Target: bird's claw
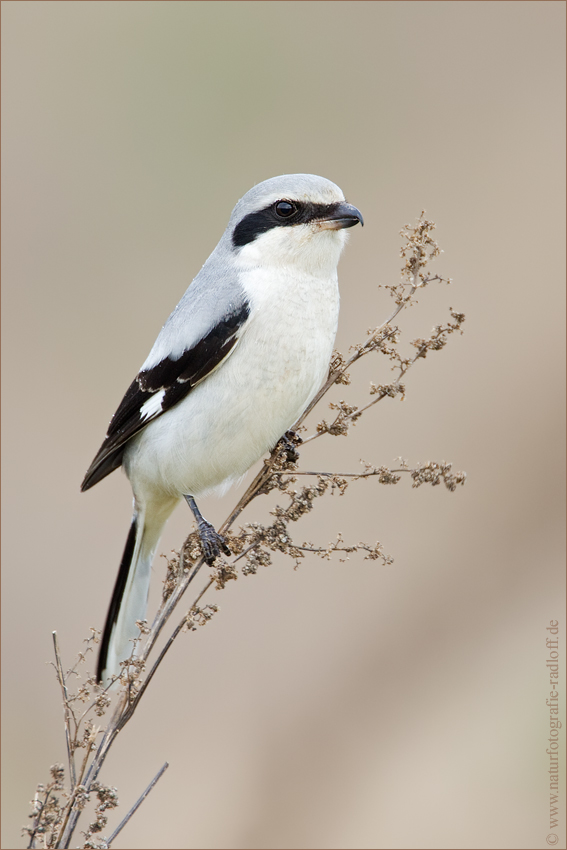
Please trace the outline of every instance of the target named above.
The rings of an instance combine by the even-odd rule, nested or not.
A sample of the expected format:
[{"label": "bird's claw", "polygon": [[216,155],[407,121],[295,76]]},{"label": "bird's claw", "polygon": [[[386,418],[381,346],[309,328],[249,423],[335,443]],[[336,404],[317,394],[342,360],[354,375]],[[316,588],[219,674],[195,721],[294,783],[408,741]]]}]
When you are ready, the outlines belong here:
[{"label": "bird's claw", "polygon": [[277,446],[285,452],[287,462],[293,463],[297,463],[299,456],[296,446],[299,446],[303,442],[300,436],[294,430],[288,430],[280,439]]},{"label": "bird's claw", "polygon": [[204,558],[208,565],[212,565],[216,558],[222,553],[228,556],[232,555],[224,537],[216,531],[213,525],[204,520],[199,526],[199,535]]}]

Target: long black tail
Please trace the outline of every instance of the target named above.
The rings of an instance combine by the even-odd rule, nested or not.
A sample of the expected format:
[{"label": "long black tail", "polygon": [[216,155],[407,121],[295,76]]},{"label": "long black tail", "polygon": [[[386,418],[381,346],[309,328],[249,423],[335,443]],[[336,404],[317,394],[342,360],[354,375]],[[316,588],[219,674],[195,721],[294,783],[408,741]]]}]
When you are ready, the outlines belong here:
[{"label": "long black tail", "polygon": [[99,651],[97,667],[97,681],[102,682],[107,671],[112,638],[116,629],[134,553],[136,541],[137,520],[134,514],[130,528],[108,611]]},{"label": "long black tail", "polygon": [[103,633],[97,668],[97,679],[106,685],[111,677],[119,675],[121,671],[121,663],[132,655],[133,645],[132,641],[141,634],[135,622],[146,618],[153,557],[166,522],[179,500],[172,498],[161,498],[148,503],[135,502],[133,518],[113,593]]}]

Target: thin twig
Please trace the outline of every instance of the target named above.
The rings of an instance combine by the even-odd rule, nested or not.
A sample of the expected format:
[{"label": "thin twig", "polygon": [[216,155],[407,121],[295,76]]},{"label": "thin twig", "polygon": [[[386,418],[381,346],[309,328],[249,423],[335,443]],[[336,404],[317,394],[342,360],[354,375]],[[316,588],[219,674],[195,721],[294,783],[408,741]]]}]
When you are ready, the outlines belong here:
[{"label": "thin twig", "polygon": [[109,838],[107,844],[108,848],[137,810],[141,804],[146,798],[169,766],[168,762],[165,762],[154,778],[134,805]]},{"label": "thin twig", "polygon": [[358,544],[355,546],[339,547],[333,546],[325,548],[321,547],[295,546],[293,547],[301,551],[316,553],[325,553],[344,552],[348,554],[352,553],[360,549],[364,551],[373,552],[372,548],[364,544]]},{"label": "thin twig", "polygon": [[[134,712],[150,682],[166,654],[179,634],[187,624],[187,617],[185,616],[176,627],[166,643],[145,679],[131,704],[121,717],[118,723],[118,731],[124,727]],[[216,578],[212,577],[207,583],[196,598],[189,611],[193,610],[203,596],[214,582]]]},{"label": "thin twig", "polygon": [[[145,661],[156,642],[163,628],[167,622],[172,612],[187,589],[198,573],[205,561],[202,557],[197,563],[192,571],[183,578],[171,594],[162,604],[159,608],[142,651],[139,657],[141,661]],[[181,551],[182,558],[187,542],[186,540]]]},{"label": "thin twig", "polygon": [[277,452],[273,451],[269,458],[264,461],[262,468],[256,476],[231,513],[219,529],[220,533],[226,532],[244,509],[258,493],[267,482],[271,476],[273,467],[277,460]]},{"label": "thin twig", "polygon": [[[89,793],[93,782],[97,779],[100,770],[110,747],[116,737],[132,716],[142,696],[170,647],[187,622],[188,618],[184,617],[174,630],[135,697],[131,702],[128,690],[124,691],[91,764],[84,782],[85,792]],[[58,847],[67,848],[81,811],[78,807],[74,807],[69,815]],[[195,607],[214,581],[212,577],[196,598],[191,607]]]},{"label": "thin twig", "polygon": [[[96,779],[108,752],[118,732],[117,725],[120,717],[128,700],[128,693],[126,689],[120,696],[112,718],[105,732],[83,782],[85,793],[89,793],[92,784]],[[56,846],[64,850],[68,847],[82,809],[75,805],[72,797],[72,805],[62,829]]]},{"label": "thin twig", "polygon": [[[51,794],[51,790],[47,790],[43,804],[38,799],[39,809],[34,820],[33,826],[30,832],[30,839],[27,850],[31,850],[34,846],[35,839],[37,830],[44,810]],[[36,800],[38,796],[36,792]]]},{"label": "thin twig", "polygon": [[[344,416],[340,414],[335,421],[340,420],[341,424],[349,421],[353,421],[359,418],[368,409],[382,400],[386,397],[391,397],[390,393],[383,390],[370,402],[361,408],[358,408],[351,413]],[[396,380],[389,386],[392,388],[398,388],[402,379],[403,379],[409,370],[428,348],[426,343],[420,347],[417,354],[411,360],[400,367],[400,371]],[[329,432],[326,430],[321,430],[303,439],[303,444],[307,444]]]},{"label": "thin twig", "polygon": [[76,784],[76,779],[74,759],[71,743],[70,716],[69,703],[68,694],[61,660],[58,642],[57,631],[52,631],[57,674],[61,687],[63,699],[66,743],[68,756],[69,770],[71,785],[71,791],[74,791]]},{"label": "thin twig", "polygon": [[[389,325],[389,324],[412,297],[417,287],[412,287],[411,291],[403,303],[398,306],[391,316],[376,329],[369,340],[356,351],[346,362],[342,368],[331,373],[325,383],[300,417],[294,425],[292,430],[297,430],[314,407],[318,404],[321,399],[345,372],[358,360],[378,345],[384,342],[397,332],[397,328],[391,329],[381,340],[377,340],[376,336],[378,332]],[[302,442],[308,442],[305,438]]]},{"label": "thin twig", "polygon": [[[372,471],[353,473],[318,471],[300,471],[294,472],[294,476],[299,475],[303,475],[329,477],[335,477],[344,478],[351,477],[356,479],[376,476],[381,474],[381,470],[372,470]],[[390,473],[395,474],[405,472],[407,473],[415,471],[408,467],[398,469],[388,469]],[[253,548],[252,546],[248,548]]]}]

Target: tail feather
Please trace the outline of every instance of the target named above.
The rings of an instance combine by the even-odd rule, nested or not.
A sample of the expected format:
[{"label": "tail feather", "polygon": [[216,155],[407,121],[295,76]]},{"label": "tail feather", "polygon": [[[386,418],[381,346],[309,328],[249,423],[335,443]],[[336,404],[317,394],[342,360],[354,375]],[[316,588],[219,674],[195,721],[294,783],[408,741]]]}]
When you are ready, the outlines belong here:
[{"label": "tail feather", "polygon": [[133,647],[132,640],[140,635],[135,621],[145,619],[146,615],[153,556],[167,518],[172,508],[168,508],[167,515],[158,518],[154,517],[150,527],[146,522],[146,512],[135,510],[111,600],[102,637],[97,666],[97,679],[106,685],[111,677],[120,674],[120,662],[130,657]]},{"label": "tail feather", "polygon": [[135,548],[137,525],[137,520],[134,514],[129,532],[112,596],[102,636],[97,665],[97,680],[102,682],[108,666],[108,659],[111,646],[111,639],[116,627]]}]

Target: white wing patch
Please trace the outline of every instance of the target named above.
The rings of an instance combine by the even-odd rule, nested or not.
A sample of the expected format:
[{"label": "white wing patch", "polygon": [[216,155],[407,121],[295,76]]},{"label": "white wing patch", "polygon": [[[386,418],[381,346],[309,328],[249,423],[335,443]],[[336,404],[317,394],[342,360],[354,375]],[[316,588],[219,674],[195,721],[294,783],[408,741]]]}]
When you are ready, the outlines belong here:
[{"label": "white wing patch", "polygon": [[144,421],[160,413],[162,409],[162,404],[166,389],[161,389],[150,397],[142,406],[140,409],[140,415],[143,421]]}]

